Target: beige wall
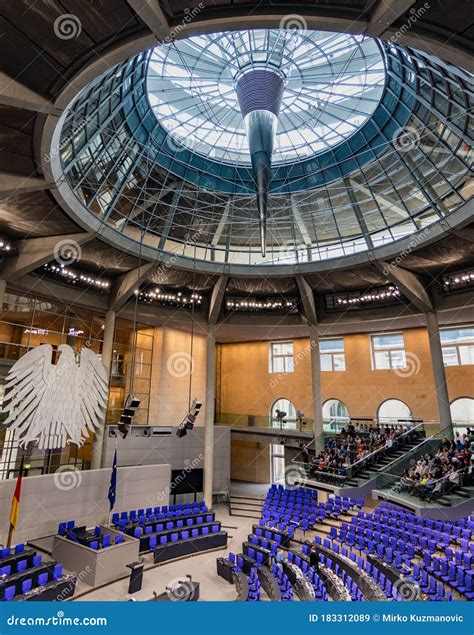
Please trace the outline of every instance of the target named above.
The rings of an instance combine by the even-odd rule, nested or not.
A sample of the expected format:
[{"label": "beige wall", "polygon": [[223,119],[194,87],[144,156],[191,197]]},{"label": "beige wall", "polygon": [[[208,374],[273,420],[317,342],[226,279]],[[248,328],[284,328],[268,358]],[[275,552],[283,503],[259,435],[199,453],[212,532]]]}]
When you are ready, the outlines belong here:
[{"label": "beige wall", "polygon": [[205,337],[194,335],[192,357],[191,356],[191,334],[167,327],[155,329],[150,397],[149,425],[178,425],[188,412],[190,378],[191,376],[191,400],[197,398],[204,404],[196,421],[196,425],[204,425],[206,404],[206,376],[207,342]]},{"label": "beige wall", "polygon": [[[427,331],[423,328],[404,330],[405,348],[409,362],[414,369],[412,373],[396,373],[390,370],[371,370],[370,335],[360,334],[344,336],[346,367],[345,372],[321,372],[323,401],[332,398],[343,400],[352,416],[376,417],[378,406],[388,398],[402,399],[410,408],[413,416],[429,420],[439,420]],[[273,401],[284,396],[309,417],[311,412],[311,387],[309,339],[294,340],[295,369],[293,373],[278,376],[268,372],[269,342],[259,342],[222,344],[221,376],[216,379],[220,384],[220,413],[251,414],[267,417]],[[462,396],[474,396],[474,366],[447,367],[449,396],[451,401]]]},{"label": "beige wall", "polygon": [[231,470],[230,468],[231,479],[265,484],[270,482],[270,453],[268,443],[260,443],[244,441],[239,441],[234,439],[231,443]]}]

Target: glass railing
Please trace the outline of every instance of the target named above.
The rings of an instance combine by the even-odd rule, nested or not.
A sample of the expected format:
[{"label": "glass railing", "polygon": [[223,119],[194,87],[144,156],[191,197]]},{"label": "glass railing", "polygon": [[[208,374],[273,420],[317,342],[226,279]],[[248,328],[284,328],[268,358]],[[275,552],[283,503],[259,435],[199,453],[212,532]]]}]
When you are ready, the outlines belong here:
[{"label": "glass railing", "polygon": [[[451,504],[451,500],[446,496],[456,485],[444,477],[435,481],[431,480],[428,487],[422,487],[417,482],[401,478],[404,472],[408,467],[413,467],[420,458],[425,455],[433,456],[439,449],[444,438],[449,437],[450,428],[448,427],[433,433],[410,450],[398,460],[387,465],[376,478],[375,489],[403,498],[431,503],[435,501],[442,496],[445,504]],[[460,470],[460,480],[462,485],[462,469]]]},{"label": "glass railing", "polygon": [[[358,476],[361,472],[377,469],[378,462],[394,454],[408,443],[420,438],[420,443],[415,446],[416,449],[425,443],[427,434],[431,437],[439,434],[444,436],[443,432],[435,432],[436,428],[439,429],[439,422],[425,422],[414,425],[407,425],[407,429],[396,437],[391,448],[381,446],[365,457],[354,463],[340,468],[336,471],[327,469],[321,470],[318,466],[302,461],[303,452],[299,452],[293,461],[294,466],[301,471],[302,476],[312,480],[338,486],[343,486],[350,480],[350,486],[354,487],[367,480],[367,477]],[[401,462],[406,460],[407,455],[412,453],[410,449],[401,456],[394,457],[390,465],[394,468]],[[310,452],[312,443],[305,447]]]}]

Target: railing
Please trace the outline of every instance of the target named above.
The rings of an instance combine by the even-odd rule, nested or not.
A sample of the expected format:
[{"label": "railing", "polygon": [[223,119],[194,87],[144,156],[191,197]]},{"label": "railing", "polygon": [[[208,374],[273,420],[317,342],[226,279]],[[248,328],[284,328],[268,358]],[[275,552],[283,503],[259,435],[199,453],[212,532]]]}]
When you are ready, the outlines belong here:
[{"label": "railing", "polygon": [[[425,423],[420,423],[408,429],[400,435],[394,440],[392,448],[381,446],[365,457],[354,463],[342,469],[343,473],[334,472],[321,470],[309,463],[296,460],[304,453],[301,450],[291,462],[304,473],[308,477],[318,481],[338,486],[343,486],[347,481],[356,477],[358,473],[372,464],[376,464],[378,459],[397,450],[404,442],[408,438],[414,434],[425,434]],[[392,466],[405,459],[406,454],[391,461]],[[307,445],[308,449],[312,442]],[[424,442],[415,447],[421,446]]]},{"label": "railing", "polygon": [[[421,501],[427,501],[431,503],[436,503],[439,498],[443,497],[443,506],[452,506],[454,502],[451,497],[456,494],[456,489],[463,484],[463,479],[466,474],[468,468],[464,467],[452,473],[453,474],[459,474],[459,484],[450,481],[449,474],[444,475],[440,478],[430,482],[430,487],[423,486],[419,483],[413,482],[409,482],[400,475],[384,473],[377,478],[375,489],[380,490],[398,497],[402,498],[406,495],[417,498]],[[438,491],[433,491],[439,482],[443,485]]]},{"label": "railing", "polygon": [[383,471],[388,472],[392,471],[396,467],[400,475],[407,465],[412,463],[413,460],[425,453],[430,453],[438,449],[440,442],[444,437],[448,436],[449,428],[442,429],[444,430],[436,432],[424,439],[418,444],[412,448],[401,458],[393,461],[386,466]]}]

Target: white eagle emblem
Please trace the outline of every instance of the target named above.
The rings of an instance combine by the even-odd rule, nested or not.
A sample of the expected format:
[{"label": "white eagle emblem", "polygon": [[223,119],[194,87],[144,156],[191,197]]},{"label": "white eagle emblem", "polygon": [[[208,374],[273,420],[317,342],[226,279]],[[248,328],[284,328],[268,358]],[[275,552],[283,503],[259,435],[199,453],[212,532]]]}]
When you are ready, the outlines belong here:
[{"label": "white eagle emblem", "polygon": [[24,354],[12,367],[7,376],[5,388],[6,412],[10,414],[3,425],[10,425],[10,430],[19,432],[19,445],[26,447],[29,442],[37,442],[40,449],[52,449],[65,447],[69,442],[81,446],[89,433],[103,423],[104,412],[107,404],[108,386],[108,377],[104,366],[97,355],[87,347],[80,350],[80,360],[77,364],[74,350],[68,345],[58,346],[59,360],[57,364],[52,363],[52,345],[41,345]]}]

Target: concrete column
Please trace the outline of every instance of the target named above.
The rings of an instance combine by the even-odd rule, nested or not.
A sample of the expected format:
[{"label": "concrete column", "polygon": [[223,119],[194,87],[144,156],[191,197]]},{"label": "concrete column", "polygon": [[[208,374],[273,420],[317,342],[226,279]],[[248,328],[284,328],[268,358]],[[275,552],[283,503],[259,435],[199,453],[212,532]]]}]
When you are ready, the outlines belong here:
[{"label": "concrete column", "polygon": [[214,415],[215,405],[214,400],[215,364],[215,337],[213,332],[209,331],[207,337],[206,387],[206,399],[204,445],[204,500],[209,510],[212,506],[213,482],[214,433]]},{"label": "concrete column", "polygon": [[426,322],[429,338],[431,356],[434,378],[436,395],[438,406],[440,426],[440,430],[446,430],[448,436],[453,439],[453,429],[447,383],[445,368],[444,364],[437,315],[433,312],[426,312]]},{"label": "concrete column", "polygon": [[[106,313],[104,325],[102,356],[102,361],[109,377],[109,388],[110,382],[113,348],[116,311],[110,310]],[[92,451],[91,465],[91,469],[101,469],[103,462],[103,449],[104,441],[105,417],[102,426],[96,430]]]},{"label": "concrete column", "polygon": [[5,300],[6,291],[6,287],[7,283],[5,279],[0,279],[0,314],[3,313],[3,304]]},{"label": "concrete column", "polygon": [[322,403],[321,380],[319,337],[317,326],[310,326],[311,367],[312,393],[312,399],[313,429],[315,444],[315,452],[318,454],[324,447],[324,435],[323,424]]}]

